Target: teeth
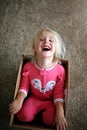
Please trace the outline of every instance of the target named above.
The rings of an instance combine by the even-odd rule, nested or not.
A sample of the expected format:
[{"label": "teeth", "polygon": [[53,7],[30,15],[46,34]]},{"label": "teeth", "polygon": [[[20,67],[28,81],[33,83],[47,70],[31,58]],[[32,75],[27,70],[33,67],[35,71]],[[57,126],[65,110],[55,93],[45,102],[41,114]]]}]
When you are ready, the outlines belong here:
[{"label": "teeth", "polygon": [[42,49],[44,51],[49,51],[51,49],[50,46],[46,45],[47,46],[43,46]]}]

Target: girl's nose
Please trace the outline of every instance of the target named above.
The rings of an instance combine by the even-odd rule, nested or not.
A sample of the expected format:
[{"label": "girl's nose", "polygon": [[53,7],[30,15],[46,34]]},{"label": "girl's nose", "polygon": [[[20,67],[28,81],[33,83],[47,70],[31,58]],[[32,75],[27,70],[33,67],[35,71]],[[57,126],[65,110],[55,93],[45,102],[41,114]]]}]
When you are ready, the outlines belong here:
[{"label": "girl's nose", "polygon": [[50,41],[47,39],[46,38],[44,43],[48,43]]}]

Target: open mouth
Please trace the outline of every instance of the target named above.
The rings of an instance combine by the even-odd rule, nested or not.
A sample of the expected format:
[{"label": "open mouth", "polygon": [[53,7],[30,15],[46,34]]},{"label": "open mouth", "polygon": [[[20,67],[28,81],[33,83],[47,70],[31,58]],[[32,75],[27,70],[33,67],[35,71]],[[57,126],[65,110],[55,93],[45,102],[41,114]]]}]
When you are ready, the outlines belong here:
[{"label": "open mouth", "polygon": [[45,46],[41,49],[44,51],[50,51],[52,49],[48,46]]}]

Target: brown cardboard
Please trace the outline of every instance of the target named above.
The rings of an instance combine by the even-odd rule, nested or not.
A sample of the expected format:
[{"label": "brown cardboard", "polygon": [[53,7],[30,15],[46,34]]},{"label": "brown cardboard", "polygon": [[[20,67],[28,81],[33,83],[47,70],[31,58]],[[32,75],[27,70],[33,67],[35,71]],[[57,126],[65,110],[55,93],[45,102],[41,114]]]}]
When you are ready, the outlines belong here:
[{"label": "brown cardboard", "polygon": [[[30,130],[53,130],[56,128],[48,128],[47,126],[43,126],[45,125],[39,123],[38,120],[38,118],[36,122],[32,123],[22,123],[17,120],[15,115],[12,114],[10,120],[10,126],[15,127],[26,128]],[[67,116],[67,110],[68,98],[68,94],[69,80],[69,61],[64,59],[60,59],[60,60],[62,63],[62,64],[65,68],[66,72],[65,87],[66,91],[65,102],[64,106],[65,116]],[[16,85],[14,95],[14,99],[15,99],[17,94],[20,83],[22,69],[24,64],[29,61],[30,61],[30,56],[28,55],[23,55],[22,58],[22,60],[21,60],[18,73]]]}]

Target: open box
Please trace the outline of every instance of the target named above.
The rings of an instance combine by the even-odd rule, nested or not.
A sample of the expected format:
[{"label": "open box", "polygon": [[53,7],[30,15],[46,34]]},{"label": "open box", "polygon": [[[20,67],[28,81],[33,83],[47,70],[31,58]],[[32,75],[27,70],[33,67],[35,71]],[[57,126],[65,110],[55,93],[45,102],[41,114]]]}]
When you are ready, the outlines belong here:
[{"label": "open box", "polygon": [[[39,116],[37,116],[35,121],[31,123],[22,123],[15,117],[17,116],[12,114],[10,120],[10,126],[14,127],[25,128],[31,130],[55,130],[55,128],[51,128],[46,126],[39,120]],[[69,81],[69,61],[64,59],[60,59],[61,62],[64,67],[66,72],[65,87],[65,98],[64,107],[65,117],[67,117],[67,109],[68,99],[68,95]],[[14,98],[15,99],[19,88],[21,77],[22,69],[25,63],[30,61],[30,56],[28,55],[23,55],[22,58],[22,60],[21,60],[18,73],[16,85],[15,89]]]}]

